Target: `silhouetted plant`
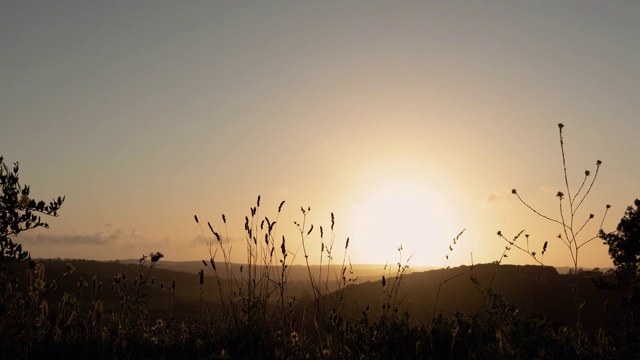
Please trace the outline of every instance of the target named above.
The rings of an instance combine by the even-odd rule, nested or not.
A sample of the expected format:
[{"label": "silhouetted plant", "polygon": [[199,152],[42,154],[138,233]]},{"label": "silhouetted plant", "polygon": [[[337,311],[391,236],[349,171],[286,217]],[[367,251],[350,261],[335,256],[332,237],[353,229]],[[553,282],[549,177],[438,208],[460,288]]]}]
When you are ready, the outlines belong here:
[{"label": "silhouetted plant", "polygon": [[[347,255],[350,239],[347,238],[343,249],[342,262],[338,272],[333,264],[334,258],[333,253],[335,241],[334,231],[335,221],[334,213],[331,213],[331,221],[329,241],[326,245],[324,241],[324,231],[322,226],[319,227],[320,239],[320,245],[319,268],[316,276],[309,262],[309,254],[307,248],[308,239],[314,228],[313,224],[306,230],[306,217],[310,210],[309,206],[307,209],[301,208],[303,218],[302,223],[294,221],[300,234],[300,242],[302,249],[309,281],[312,291],[315,309],[313,321],[318,336],[324,337],[328,326],[335,326],[335,322],[341,320],[341,306],[345,296],[345,289],[347,285],[355,280],[351,267],[347,268]],[[335,284],[333,289],[330,284]],[[323,261],[326,256],[326,262]]]},{"label": "silhouetted plant", "polygon": [[397,249],[400,260],[396,263],[395,274],[392,274],[391,266],[385,265],[385,270],[388,268],[387,278],[383,275],[381,280],[383,296],[382,313],[381,321],[391,317],[395,318],[399,313],[400,309],[399,307],[406,296],[399,298],[401,284],[410,266],[409,264],[413,254],[409,256],[403,264],[402,252],[403,248],[401,244]]},{"label": "silhouetted plant", "polygon": [[535,290],[534,299],[532,307],[532,313],[535,313],[535,310],[541,274],[545,265],[543,261],[548,245],[547,241],[543,243],[540,253],[540,257],[538,258],[538,253],[532,249],[530,242],[530,234],[524,234],[526,242],[525,247],[515,243],[525,231],[523,229],[511,239],[506,238],[500,230],[496,234],[502,239],[508,243],[505,247],[500,258],[496,263],[496,268],[489,287],[490,289],[495,278],[495,275],[504,258],[508,257],[508,253],[513,247],[530,256],[534,261],[540,265]]},{"label": "silhouetted plant", "polygon": [[444,282],[444,277],[445,271],[449,268],[448,264],[449,258],[454,249],[454,247],[459,239],[462,235],[466,229],[463,229],[457,236],[453,238],[452,243],[449,245],[448,252],[445,256],[445,262],[443,267],[439,284],[434,303],[433,316],[434,318],[436,315],[438,302],[442,286]]},{"label": "silhouetted plant", "polygon": [[0,271],[2,271],[8,263],[31,260],[29,252],[23,249],[21,244],[14,242],[11,238],[25,231],[39,227],[48,228],[48,224],[41,219],[41,215],[56,216],[64,200],[64,196],[53,200],[47,205],[44,201],[37,201],[29,197],[31,188],[27,185],[21,186],[19,180],[19,163],[15,162],[12,170],[5,164],[2,156],[0,156],[0,186],[2,190],[0,197]]},{"label": "silhouetted plant", "polygon": [[[247,262],[239,266],[239,273],[233,270],[230,259],[231,247],[228,235],[222,236],[208,223],[209,228],[218,244],[214,252],[213,241],[209,241],[200,227],[209,251],[210,259],[209,264],[203,261],[205,266],[210,265],[216,282],[222,307],[213,315],[223,319],[224,327],[237,338],[243,338],[245,355],[247,356],[265,348],[261,342],[266,332],[270,331],[270,325],[276,314],[287,317],[291,307],[286,292],[287,257],[289,253],[286,249],[284,236],[280,245],[276,245],[276,226],[284,201],[279,205],[277,220],[271,221],[267,216],[263,220],[259,220],[260,196],[258,196],[256,206],[250,209],[251,216],[246,216],[244,225]],[[222,277],[214,260],[219,249],[222,253],[226,278]],[[272,304],[275,294],[279,294],[278,309],[274,310]],[[226,217],[223,213],[222,218],[226,230],[227,222]],[[199,218],[195,216],[195,221],[200,225]],[[276,251],[276,247],[280,248],[281,252]],[[284,326],[281,318],[279,323]]]},{"label": "silhouetted plant", "polygon": [[627,207],[624,215],[617,226],[615,231],[608,234],[601,230],[599,236],[609,248],[609,254],[616,266],[616,274],[622,283],[629,284],[640,282],[640,199],[635,199],[633,206]]},{"label": "silhouetted plant", "polygon": [[[30,189],[28,185],[21,186],[19,179],[19,163],[15,162],[11,170],[4,162],[4,158],[0,155],[0,320],[0,331],[3,335],[2,345],[10,346],[17,351],[16,356],[25,357],[30,355],[32,344],[47,330],[49,311],[48,304],[42,300],[42,296],[48,288],[44,281],[44,267],[32,260],[30,254],[20,243],[14,242],[13,238],[23,232],[40,227],[48,228],[48,224],[41,219],[41,215],[56,217],[65,197],[55,199],[47,205],[44,201],[37,201],[30,198]],[[8,266],[14,264],[28,262],[26,288],[20,288],[16,277],[10,278]],[[5,330],[17,330],[21,333],[12,334]]]},{"label": "silhouetted plant", "polygon": [[634,286],[634,293],[627,299],[626,304],[629,313],[628,324],[631,330],[640,333],[640,287],[636,285],[640,282],[640,199],[635,199],[633,206],[628,206],[615,231],[611,233],[605,233],[601,230],[599,236],[609,247],[609,254],[616,266],[615,272],[617,280],[617,284],[611,284],[604,281],[599,281],[599,285],[605,287],[621,287]]},{"label": "silhouetted plant", "polygon": [[[584,239],[579,236],[582,231],[589,222],[595,217],[594,214],[589,214],[583,222],[578,222],[577,212],[580,208],[584,201],[590,193],[597,178],[602,162],[597,159],[595,173],[588,184],[587,181],[591,175],[591,170],[585,170],[583,180],[574,194],[569,183],[566,162],[563,132],[564,125],[560,122],[558,126],[565,187],[563,191],[559,191],[555,194],[558,199],[559,214],[559,218],[552,217],[544,214],[537,210],[522,198],[515,188],[511,192],[516,196],[520,202],[537,215],[547,220],[560,226],[561,232],[557,237],[569,251],[574,271],[574,283],[571,285],[574,296],[576,310],[577,322],[578,327],[580,327],[580,311],[583,305],[578,303],[578,284],[579,252],[581,248],[598,238],[598,233],[602,231],[602,227],[610,206],[607,205],[601,220],[599,229],[596,235]],[[531,255],[536,262],[540,263],[533,254],[523,249],[520,249]],[[564,205],[565,196],[569,206]]]}]

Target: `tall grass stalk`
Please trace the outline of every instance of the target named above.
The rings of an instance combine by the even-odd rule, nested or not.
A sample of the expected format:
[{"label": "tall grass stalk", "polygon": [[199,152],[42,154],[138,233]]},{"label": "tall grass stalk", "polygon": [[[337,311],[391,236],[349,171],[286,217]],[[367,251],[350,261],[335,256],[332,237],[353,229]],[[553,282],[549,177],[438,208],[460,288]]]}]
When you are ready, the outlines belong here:
[{"label": "tall grass stalk", "polygon": [[410,262],[414,254],[411,254],[403,264],[403,259],[402,254],[403,248],[401,244],[397,249],[399,258],[395,268],[396,269],[395,274],[392,274],[392,268],[386,264],[383,271],[388,271],[387,276],[383,275],[381,281],[383,294],[382,315],[382,319],[386,319],[397,315],[399,311],[399,307],[406,297],[406,295],[399,299],[398,298],[401,284],[405,277],[410,267]]},{"label": "tall grass stalk", "polygon": [[466,229],[463,229],[457,236],[453,238],[452,243],[448,248],[448,252],[445,256],[445,262],[442,271],[441,276],[436,295],[433,312],[433,317],[436,317],[437,307],[441,290],[444,280],[445,271],[449,268],[448,264],[449,258],[452,253],[457,242]]},{"label": "tall grass stalk", "polygon": [[496,268],[491,282],[492,284],[498,269],[504,258],[507,257],[507,252],[513,247],[530,256],[534,261],[540,265],[534,294],[534,300],[532,312],[533,314],[535,311],[540,279],[542,271],[545,266],[544,261],[544,255],[547,251],[548,241],[545,241],[540,252],[540,258],[537,257],[538,253],[532,250],[530,242],[530,234],[524,234],[526,241],[526,246],[521,246],[515,242],[521,237],[525,230],[521,230],[512,240],[506,238],[500,230],[496,233],[501,239],[508,243],[503,252],[500,258],[496,263]]},{"label": "tall grass stalk", "polygon": [[[226,219],[223,215],[226,236],[221,236],[210,223],[206,223],[214,237],[211,241],[205,233],[196,215],[194,219],[199,226],[210,256],[209,264],[203,260],[204,266],[211,266],[217,285],[222,306],[219,315],[229,316],[227,324],[239,331],[246,328],[256,336],[261,336],[255,332],[272,328],[271,323],[276,320],[282,334],[298,331],[302,334],[305,330],[297,320],[291,318],[295,308],[302,304],[301,300],[290,296],[287,289],[288,279],[292,264],[300,252],[303,256],[313,303],[313,311],[309,314],[302,314],[312,319],[318,336],[327,333],[329,317],[337,315],[341,310],[346,286],[353,280],[351,266],[347,267],[349,239],[346,240],[341,260],[335,258],[335,216],[331,213],[330,232],[326,243],[324,228],[309,224],[307,217],[311,207],[301,208],[302,218],[300,222],[294,221],[300,235],[300,242],[297,250],[291,251],[288,239],[283,235],[277,235],[277,224],[284,201],[280,203],[275,221],[259,216],[260,196],[255,207],[250,207],[250,216],[246,216],[244,225],[246,252],[246,260],[239,268],[239,273],[234,270],[231,261],[231,250]],[[320,235],[318,266],[311,263],[312,236],[318,233],[318,227]],[[226,276],[225,280],[216,266],[215,257],[218,252],[222,254]],[[339,271],[335,264],[337,260],[341,262]],[[219,245],[214,249],[214,239]]]},{"label": "tall grass stalk", "polygon": [[[284,308],[286,292],[286,281],[287,255],[284,237],[281,246],[282,252],[276,252],[276,224],[284,202],[280,203],[275,222],[266,217],[260,221],[259,214],[261,196],[258,196],[255,207],[250,208],[250,217],[246,215],[244,225],[246,252],[246,262],[239,267],[239,275],[234,269],[231,260],[232,247],[228,232],[226,215],[222,214],[222,219],[225,229],[225,236],[221,236],[208,221],[207,225],[217,243],[217,247],[213,251],[213,241],[206,236],[197,216],[193,216],[199,226],[210,255],[209,263],[203,260],[203,264],[210,267],[216,282],[221,305],[222,317],[229,316],[228,324],[235,327],[258,326],[265,326],[273,314],[268,310],[274,293],[278,293],[280,297],[280,315],[284,314]],[[215,257],[219,250],[222,254],[224,269],[224,278],[217,269]],[[278,274],[276,267],[278,261],[283,270]]]},{"label": "tall grass stalk", "polygon": [[[319,227],[320,239],[320,243],[319,268],[316,276],[312,270],[312,267],[309,262],[308,239],[314,229],[313,223],[307,230],[306,218],[310,210],[309,206],[307,209],[301,208],[302,218],[302,223],[294,222],[297,227],[300,234],[300,241],[308,276],[308,280],[312,291],[315,314],[313,320],[314,326],[318,335],[323,336],[326,334],[329,314],[333,317],[335,321],[342,309],[342,305],[345,295],[345,290],[348,283],[355,281],[352,270],[349,270],[349,278],[347,278],[347,254],[349,246],[349,238],[346,239],[339,274],[335,271],[333,251],[334,251],[335,239],[334,227],[335,225],[335,218],[333,213],[331,213],[331,221],[329,241],[328,245],[324,243],[324,230],[322,226]],[[332,289],[331,283],[335,284]]]}]

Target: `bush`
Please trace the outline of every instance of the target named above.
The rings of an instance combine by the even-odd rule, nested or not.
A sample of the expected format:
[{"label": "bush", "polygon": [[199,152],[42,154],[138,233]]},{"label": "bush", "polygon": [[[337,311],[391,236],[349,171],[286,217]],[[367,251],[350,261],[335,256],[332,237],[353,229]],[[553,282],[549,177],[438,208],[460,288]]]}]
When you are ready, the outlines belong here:
[{"label": "bush", "polygon": [[0,267],[4,268],[8,264],[14,262],[21,262],[30,260],[30,253],[23,249],[21,244],[16,243],[10,238],[24,231],[41,227],[48,228],[48,224],[42,221],[40,215],[56,216],[65,198],[58,197],[47,205],[44,201],[37,201],[30,198],[30,187],[26,185],[21,187],[18,174],[19,168],[19,163],[15,162],[12,170],[4,163],[4,159],[0,155],[0,186],[2,191],[0,195]]}]

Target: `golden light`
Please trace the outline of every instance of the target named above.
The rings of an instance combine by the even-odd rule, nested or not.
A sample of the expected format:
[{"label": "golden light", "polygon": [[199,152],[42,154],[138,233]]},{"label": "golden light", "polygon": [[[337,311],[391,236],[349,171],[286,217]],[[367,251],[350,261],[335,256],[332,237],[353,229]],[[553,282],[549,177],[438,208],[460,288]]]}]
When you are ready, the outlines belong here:
[{"label": "golden light", "polygon": [[380,187],[372,192],[362,203],[354,204],[353,209],[354,213],[351,234],[353,246],[350,252],[353,263],[396,263],[399,259],[398,248],[402,246],[403,261],[413,254],[411,264],[418,266],[442,266],[451,239],[461,230],[455,226],[451,207],[441,195],[425,186],[414,182],[394,182]]}]

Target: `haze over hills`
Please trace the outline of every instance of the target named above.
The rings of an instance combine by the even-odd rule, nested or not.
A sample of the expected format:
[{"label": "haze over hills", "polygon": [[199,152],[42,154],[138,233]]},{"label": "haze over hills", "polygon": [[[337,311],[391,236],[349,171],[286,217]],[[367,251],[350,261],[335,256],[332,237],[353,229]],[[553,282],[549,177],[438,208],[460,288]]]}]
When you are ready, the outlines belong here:
[{"label": "haze over hills", "polygon": [[[395,267],[397,264],[393,263],[389,263],[385,271],[385,264],[351,264],[354,274],[358,278],[357,282],[376,280],[379,276],[387,273],[389,266]],[[204,266],[201,261],[170,261],[162,260],[156,268],[193,273],[200,271]],[[415,266],[411,265],[408,269],[408,273],[421,272],[432,270],[438,270],[443,267],[425,266]],[[303,272],[305,277],[307,272],[305,265],[288,265],[293,270],[291,275],[296,276],[299,272]],[[567,274],[573,271],[573,266],[553,266],[559,274]],[[594,270],[602,272],[612,271],[614,267],[590,268],[579,267],[579,270],[586,271]],[[123,264],[139,264],[139,259],[118,259],[113,261],[119,262]],[[233,268],[239,270],[240,264],[232,264]],[[311,265],[316,272],[320,265]],[[339,269],[341,265],[336,265],[336,269]],[[347,268],[350,265],[346,264]]]},{"label": "haze over hills", "polygon": [[[424,322],[437,312],[450,316],[458,312],[471,314],[481,309],[490,293],[500,294],[508,303],[514,303],[524,317],[545,317],[554,324],[575,324],[574,301],[569,285],[573,279],[572,275],[562,274],[552,267],[503,265],[493,263],[442,269],[414,269],[405,275],[400,286],[398,306],[403,311],[409,311],[414,322]],[[169,313],[167,289],[174,281],[178,318],[198,316],[198,311],[211,306],[215,307],[220,301],[218,288],[211,268],[200,262],[159,262],[152,272],[134,259],[107,262],[83,260],[41,259],[46,269],[45,276],[47,283],[55,279],[60,290],[52,293],[50,303],[56,304],[64,292],[75,292],[80,278],[93,285],[93,290],[88,292],[90,297],[103,299],[106,308],[115,309],[118,305],[118,292],[112,288],[115,279],[125,274],[130,287],[140,275],[150,274],[154,284],[149,286],[149,308],[152,318],[166,317]],[[582,323],[585,329],[616,328],[622,315],[624,298],[630,294],[631,289],[605,290],[594,285],[592,278],[600,278],[607,275],[600,271],[581,271],[579,275],[579,301],[584,303]],[[356,318],[368,307],[372,315],[380,314],[384,296],[381,281],[383,273],[389,283],[395,282],[396,268],[384,270],[380,265],[353,265],[353,275],[347,271],[344,306],[347,313]],[[309,282],[309,271],[304,266],[291,266],[287,281],[288,296],[296,299],[298,306],[312,306],[313,297]],[[340,271],[338,265],[329,275],[327,285],[329,290],[335,289]],[[218,273],[222,284],[226,283],[224,264],[218,264]],[[238,264],[233,264],[230,274],[238,279],[242,276]],[[75,267],[74,273],[62,277],[69,263]],[[199,270],[204,270],[204,286],[199,287]],[[313,275],[318,277],[319,266],[311,267]],[[18,278],[21,269],[15,269]],[[441,290],[438,297],[438,287],[442,283]],[[326,277],[326,266],[323,270]]]},{"label": "haze over hills", "polygon": [[[388,264],[385,271],[385,264],[345,264],[347,272],[352,271],[354,276],[352,278],[355,283],[378,280],[384,274],[388,274],[388,269],[397,266],[397,264]],[[157,268],[183,272],[196,273],[202,269],[208,267],[204,265],[202,261],[162,261],[158,263]],[[298,281],[306,281],[308,278],[308,271],[306,266],[302,265],[288,265],[289,273],[289,280]],[[428,267],[420,266],[418,267],[410,266],[407,273],[419,272],[437,269],[436,267]],[[116,261],[125,264],[139,264],[139,259],[125,259]],[[342,264],[333,264],[331,271],[338,275],[342,270]],[[320,274],[320,265],[309,265],[313,274]],[[235,273],[239,273],[240,267],[246,265],[238,264],[230,264],[231,267]]]}]

